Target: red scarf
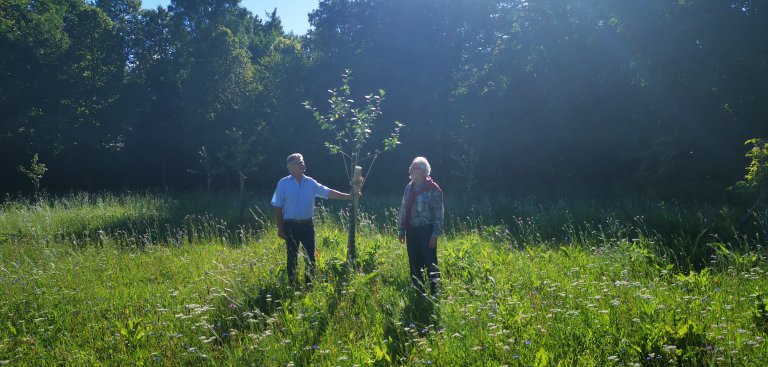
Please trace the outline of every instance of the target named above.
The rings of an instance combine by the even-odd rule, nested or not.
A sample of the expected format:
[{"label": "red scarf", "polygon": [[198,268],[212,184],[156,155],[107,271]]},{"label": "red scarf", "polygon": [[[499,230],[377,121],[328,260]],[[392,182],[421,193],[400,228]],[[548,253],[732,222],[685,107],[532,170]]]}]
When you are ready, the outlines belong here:
[{"label": "red scarf", "polygon": [[421,188],[414,192],[414,185],[412,180],[408,185],[409,189],[408,190],[409,193],[406,205],[406,210],[402,225],[404,228],[408,228],[408,226],[416,196],[431,189],[435,189],[440,191],[442,197],[442,191],[438,185],[432,180],[430,176],[427,176],[423,185]]}]

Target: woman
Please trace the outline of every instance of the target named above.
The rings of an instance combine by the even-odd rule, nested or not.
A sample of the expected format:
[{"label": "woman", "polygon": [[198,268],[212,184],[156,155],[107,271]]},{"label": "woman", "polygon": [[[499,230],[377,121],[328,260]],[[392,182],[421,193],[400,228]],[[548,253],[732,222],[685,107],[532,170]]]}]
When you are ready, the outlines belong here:
[{"label": "woman", "polygon": [[423,291],[423,271],[427,270],[430,283],[430,290],[434,294],[440,278],[437,255],[437,241],[443,230],[444,217],[443,194],[441,188],[430,178],[431,168],[426,158],[416,156],[409,168],[410,181],[405,188],[399,212],[399,239],[401,243],[406,242],[410,268],[410,275],[414,286],[418,289]]}]

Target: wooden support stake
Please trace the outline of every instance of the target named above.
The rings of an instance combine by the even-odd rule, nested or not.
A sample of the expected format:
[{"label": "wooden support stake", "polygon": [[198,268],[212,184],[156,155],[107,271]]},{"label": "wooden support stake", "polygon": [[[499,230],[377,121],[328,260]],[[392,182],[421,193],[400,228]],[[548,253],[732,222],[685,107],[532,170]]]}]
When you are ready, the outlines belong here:
[{"label": "wooden support stake", "polygon": [[362,167],[358,166],[355,166],[351,184],[352,188],[352,209],[350,215],[350,224],[348,242],[347,262],[350,266],[354,267],[356,263],[356,246],[355,241],[357,217],[358,215],[359,193],[362,182],[361,175],[362,171]]}]

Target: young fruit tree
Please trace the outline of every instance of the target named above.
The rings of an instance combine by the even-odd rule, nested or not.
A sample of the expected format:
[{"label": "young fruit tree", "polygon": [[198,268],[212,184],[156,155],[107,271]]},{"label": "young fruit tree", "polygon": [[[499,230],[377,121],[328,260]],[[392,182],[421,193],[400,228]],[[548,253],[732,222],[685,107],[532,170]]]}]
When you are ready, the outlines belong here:
[{"label": "young fruit tree", "polygon": [[244,224],[245,202],[245,184],[248,173],[257,171],[259,164],[263,158],[261,155],[253,152],[254,144],[256,140],[255,136],[246,137],[241,130],[233,128],[229,130],[224,131],[229,138],[229,144],[223,147],[218,156],[224,167],[233,172],[237,173],[239,181],[239,211],[238,220],[240,224]]},{"label": "young fruit tree", "polygon": [[223,172],[222,168],[215,165],[212,156],[208,152],[204,145],[198,153],[199,158],[198,162],[201,168],[197,169],[190,169],[186,170],[191,174],[200,175],[206,176],[206,194],[209,198],[214,177],[219,174]]},{"label": "young fruit tree", "polygon": [[18,171],[24,174],[31,182],[33,186],[34,190],[34,196],[38,196],[40,189],[40,182],[42,178],[47,170],[46,164],[39,162],[39,157],[36,152],[30,162],[29,168],[20,165],[17,167]]},{"label": "young fruit tree", "polygon": [[353,267],[356,263],[356,250],[355,239],[359,200],[359,194],[363,184],[362,167],[365,161],[370,161],[365,176],[369,174],[375,160],[381,152],[395,149],[400,143],[399,138],[399,131],[404,125],[397,121],[394,122],[394,131],[384,139],[382,148],[367,152],[363,150],[371,137],[374,126],[378,117],[382,115],[381,105],[385,94],[384,90],[380,89],[377,94],[366,95],[364,104],[358,104],[353,100],[349,82],[351,78],[349,69],[342,74],[342,86],[338,89],[329,90],[330,96],[330,109],[327,114],[323,115],[317,109],[312,107],[309,101],[303,103],[306,109],[310,110],[323,130],[329,131],[332,135],[332,141],[323,143],[332,155],[340,155],[343,159],[347,176],[350,181],[353,196],[348,239],[347,262]]}]

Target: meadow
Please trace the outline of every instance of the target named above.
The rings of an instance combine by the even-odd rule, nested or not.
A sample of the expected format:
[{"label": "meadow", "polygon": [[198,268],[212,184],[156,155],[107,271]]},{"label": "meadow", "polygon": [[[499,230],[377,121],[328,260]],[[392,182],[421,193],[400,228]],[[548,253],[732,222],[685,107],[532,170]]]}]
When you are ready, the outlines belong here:
[{"label": "meadow", "polygon": [[499,366],[763,366],[768,359],[767,261],[763,246],[768,230],[767,212],[759,213],[743,233],[732,229],[741,212],[728,206],[685,204],[638,198],[606,204],[588,200],[549,200],[492,196],[468,202],[447,202],[447,232],[438,246],[443,287],[436,297],[424,297],[409,286],[406,248],[396,240],[396,197],[364,197],[358,234],[358,262],[355,268],[345,266],[348,216],[342,204],[325,203],[316,210],[318,270],[312,287],[290,288],[285,280],[285,248],[276,233],[268,201],[253,201],[244,224],[237,224],[236,197],[224,195],[148,193],[98,194],[80,193],[34,200],[6,197],[0,206],[0,365],[25,366],[355,366],[382,365]]}]

